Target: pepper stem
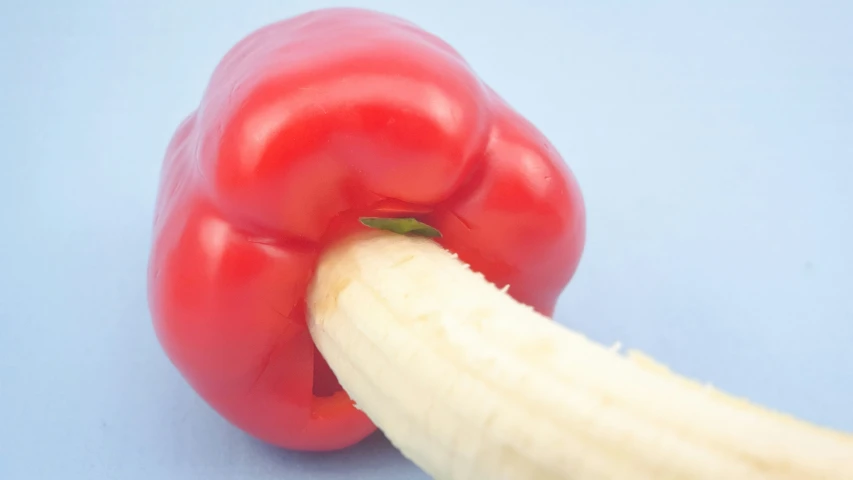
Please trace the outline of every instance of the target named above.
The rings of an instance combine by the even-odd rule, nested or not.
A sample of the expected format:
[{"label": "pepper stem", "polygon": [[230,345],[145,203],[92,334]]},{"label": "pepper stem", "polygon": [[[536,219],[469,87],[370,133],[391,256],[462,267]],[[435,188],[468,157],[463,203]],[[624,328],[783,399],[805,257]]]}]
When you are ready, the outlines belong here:
[{"label": "pepper stem", "polygon": [[403,235],[411,235],[432,238],[441,237],[440,231],[433,227],[411,217],[403,218],[363,217],[359,221],[367,227],[391,232]]}]

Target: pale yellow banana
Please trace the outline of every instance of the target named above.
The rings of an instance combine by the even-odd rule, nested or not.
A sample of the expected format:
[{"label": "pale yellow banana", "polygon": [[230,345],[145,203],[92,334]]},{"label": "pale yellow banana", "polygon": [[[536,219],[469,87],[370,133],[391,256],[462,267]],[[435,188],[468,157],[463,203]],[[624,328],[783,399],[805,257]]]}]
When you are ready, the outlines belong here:
[{"label": "pale yellow banana", "polygon": [[309,296],[311,334],[346,391],[403,454],[434,478],[483,480],[702,479],[727,480],[778,479],[826,479],[853,480],[853,438],[757,407],[676,375],[650,361],[622,355],[573,332],[514,300],[430,240],[380,233],[354,239],[331,250],[322,259]]}]

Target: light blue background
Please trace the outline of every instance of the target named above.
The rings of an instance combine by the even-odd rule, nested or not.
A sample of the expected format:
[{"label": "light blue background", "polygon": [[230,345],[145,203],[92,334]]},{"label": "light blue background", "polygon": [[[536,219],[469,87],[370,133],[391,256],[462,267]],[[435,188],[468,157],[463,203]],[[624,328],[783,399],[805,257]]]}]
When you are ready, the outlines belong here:
[{"label": "light blue background", "polygon": [[263,24],[325,5],[360,5],[403,15],[445,38],[465,55],[483,77],[548,135],[570,163],[584,188],[589,214],[588,246],[580,270],[561,302],[557,318],[608,344],[615,341],[646,351],[680,371],[818,423],[853,431],[853,253],[853,5],[849,2],[712,1],[580,2],[558,1],[399,2],[217,1],[5,1],[0,12],[0,163],[0,273],[0,477],[4,479],[226,479],[426,478],[378,436],[349,451],[328,455],[289,454],[260,444],[225,423],[197,398],[163,356],[151,330],[146,302],[145,275],[150,224],[161,155],[176,124],[197,103],[214,64],[239,38]]}]

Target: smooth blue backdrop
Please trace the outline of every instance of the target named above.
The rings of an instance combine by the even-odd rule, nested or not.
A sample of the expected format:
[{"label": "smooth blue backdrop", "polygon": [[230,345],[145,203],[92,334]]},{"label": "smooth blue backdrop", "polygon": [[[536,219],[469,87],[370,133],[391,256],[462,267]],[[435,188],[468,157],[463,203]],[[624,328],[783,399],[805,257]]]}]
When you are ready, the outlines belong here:
[{"label": "smooth blue backdrop", "polygon": [[299,1],[4,1],[0,10],[0,273],[0,479],[309,479],[426,478],[378,436],[349,451],[328,455],[288,454],[258,443],[225,423],[193,394],[162,354],[150,327],[146,302],[145,275],[150,224],[161,155],[176,124],[194,107],[217,60],[242,36],[265,23],[326,5],[366,6],[402,15],[443,37],[460,50],[484,78],[551,138],[575,171],[585,191],[589,216],[588,246],[580,270],[561,302],[557,318],[598,340],[638,348],[699,379],[822,424],[853,431],[853,295],[853,28],[853,3],[841,1],[576,2],[568,1],[372,1],[344,3]]}]

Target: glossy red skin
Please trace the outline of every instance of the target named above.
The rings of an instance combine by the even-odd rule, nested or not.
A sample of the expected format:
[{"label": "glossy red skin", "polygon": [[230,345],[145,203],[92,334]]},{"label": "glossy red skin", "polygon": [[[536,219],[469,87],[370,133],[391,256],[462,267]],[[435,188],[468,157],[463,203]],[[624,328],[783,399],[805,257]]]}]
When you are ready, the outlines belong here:
[{"label": "glossy red skin", "polygon": [[365,10],[332,9],[313,12],[262,28],[238,43],[217,66],[199,107],[181,124],[166,151],[158,199],[149,272],[149,298],[155,328],[164,350],[193,388],[228,421],[261,440],[293,450],[332,450],[352,445],[375,430],[371,422],[352,405],[315,349],[306,327],[304,298],[319,255],[330,242],[361,229],[359,215],[415,216],[443,232],[439,242],[499,286],[510,285],[509,294],[548,316],[577,267],[585,238],[584,205],[575,179],[548,140],[483,84],[454,50],[438,38],[401,19]]}]

